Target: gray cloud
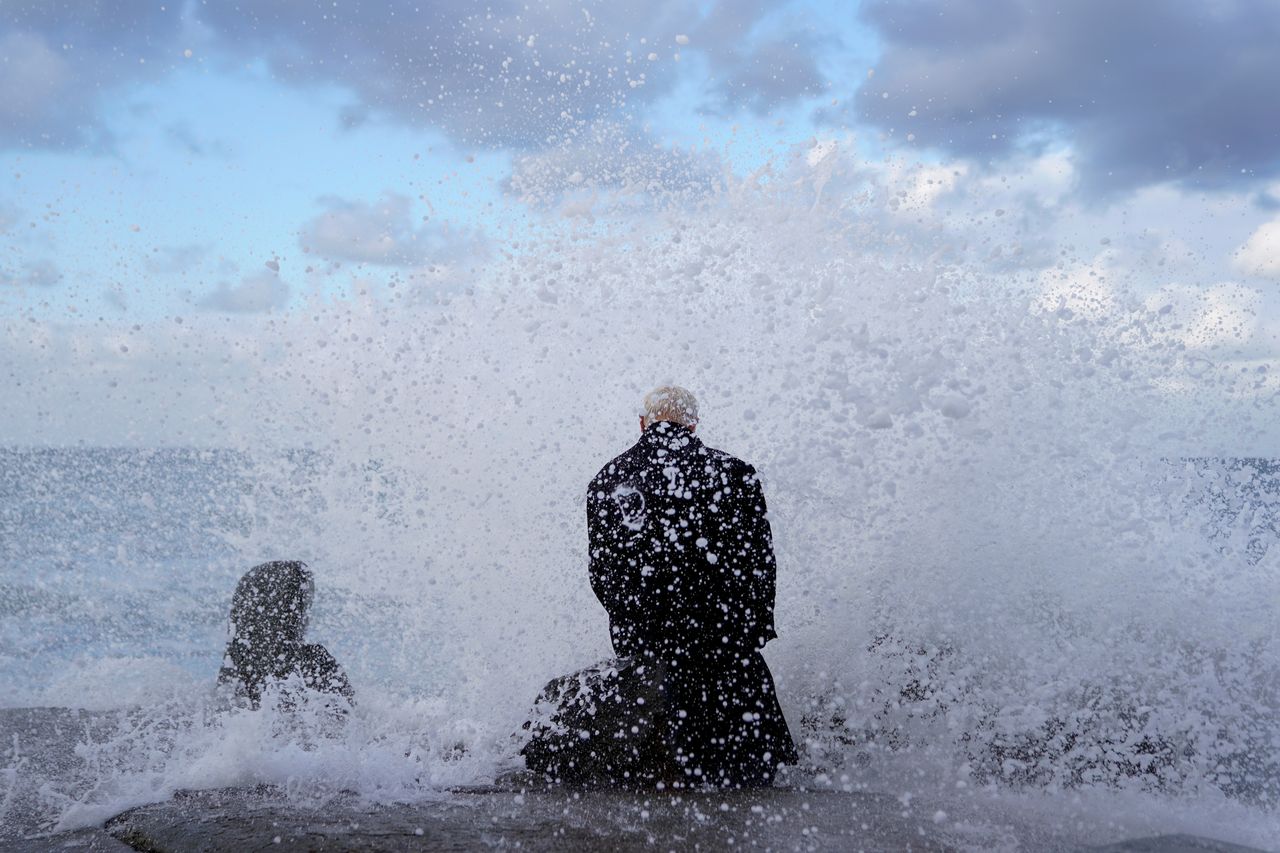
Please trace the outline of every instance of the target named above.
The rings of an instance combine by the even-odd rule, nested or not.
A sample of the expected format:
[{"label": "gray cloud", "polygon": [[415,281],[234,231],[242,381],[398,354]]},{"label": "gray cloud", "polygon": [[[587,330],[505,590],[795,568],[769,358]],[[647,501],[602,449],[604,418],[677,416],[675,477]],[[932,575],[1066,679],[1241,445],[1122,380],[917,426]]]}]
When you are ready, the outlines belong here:
[{"label": "gray cloud", "polygon": [[215,290],[197,303],[198,307],[209,310],[241,314],[267,312],[283,308],[289,297],[289,288],[274,271],[263,271],[246,277],[234,285],[220,283]]},{"label": "gray cloud", "polygon": [[[88,101],[69,92],[74,80],[74,72],[69,62],[40,35],[26,32],[11,32],[0,35],[0,138],[28,145],[66,143],[77,133],[72,116]],[[69,97],[74,103],[69,104],[64,99]]]},{"label": "gray cloud", "polygon": [[[47,147],[103,141],[103,132],[93,115],[102,92],[132,79],[165,73],[177,63],[188,41],[241,61],[265,59],[277,77],[298,85],[337,84],[352,88],[360,100],[340,116],[343,126],[356,126],[374,111],[414,126],[438,128],[463,144],[533,148],[562,143],[605,116],[635,119],[634,111],[670,90],[684,66],[673,59],[676,52],[700,53],[708,59],[723,110],[766,110],[813,92],[821,83],[808,36],[760,40],[744,49],[737,33],[748,33],[788,0],[723,0],[707,14],[696,0],[549,0],[533,5],[520,0],[497,0],[485,6],[401,0],[354,8],[324,0],[263,0],[254,3],[158,4],[113,0],[84,4],[15,0],[0,15],[0,143]],[[170,136],[197,154],[207,147],[178,130]],[[690,34],[687,46],[675,39]]]},{"label": "gray cloud", "polygon": [[464,256],[481,255],[485,250],[485,238],[474,230],[452,228],[427,223],[415,224],[412,198],[388,191],[378,201],[371,203],[328,197],[320,200],[327,209],[304,225],[299,239],[304,250],[330,260],[400,267],[410,267],[432,262],[448,262]]},{"label": "gray cloud", "polygon": [[766,0],[719,0],[695,31],[693,43],[707,56],[716,79],[712,94],[715,100],[709,105],[712,112],[731,113],[743,107],[764,115],[785,103],[819,94],[826,89],[828,83],[816,64],[817,48],[835,43],[831,36],[815,33],[789,20],[774,20],[777,5]]},{"label": "gray cloud", "polygon": [[185,25],[175,3],[166,8],[161,4],[123,0],[89,3],[66,3],[47,0],[8,0],[0,12],[0,144],[48,148],[107,145],[111,139],[94,116],[99,97],[113,86],[132,80],[152,78],[166,68],[164,60],[176,56],[178,37]]},{"label": "gray cloud", "polygon": [[975,158],[1004,156],[1037,138],[1064,132],[1078,153],[1084,189],[1099,196],[1170,180],[1215,189],[1280,172],[1280,112],[1272,108],[1280,73],[1280,5],[1229,0],[1206,5],[1143,0],[1126,3],[1091,0],[1063,4],[1027,0],[867,0],[861,16],[881,33],[885,49],[874,76],[859,89],[856,102],[861,117],[916,141]]},{"label": "gray cloud", "polygon": [[759,114],[767,114],[787,102],[820,94],[827,88],[826,79],[816,65],[810,44],[794,39],[770,39],[743,53],[734,53],[732,62],[728,64],[728,71],[717,87],[720,103],[746,107]]},{"label": "gray cloud", "polygon": [[[733,41],[723,36],[728,26],[749,29],[782,1],[722,2],[705,19],[695,0],[552,0],[532,6],[520,0],[498,0],[483,7],[398,1],[350,15],[312,0],[279,0],[240,8],[227,4],[209,5],[200,16],[230,44],[265,53],[279,74],[300,83],[328,78],[353,87],[366,104],[414,124],[439,127],[463,143],[534,148],[560,143],[607,115],[624,114],[669,91],[682,67],[673,60],[676,52],[702,50],[725,85],[724,100],[758,109],[810,92],[819,77],[804,49],[787,53],[769,43],[747,51],[724,48]],[[698,36],[685,48],[675,38],[696,29]]]}]

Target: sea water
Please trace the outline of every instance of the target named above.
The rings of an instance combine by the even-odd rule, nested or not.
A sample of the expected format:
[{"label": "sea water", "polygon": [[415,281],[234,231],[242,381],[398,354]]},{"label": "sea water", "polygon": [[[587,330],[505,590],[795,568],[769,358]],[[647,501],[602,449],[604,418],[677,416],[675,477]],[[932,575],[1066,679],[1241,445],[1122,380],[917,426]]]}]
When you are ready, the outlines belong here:
[{"label": "sea water", "polygon": [[[1105,304],[966,273],[933,238],[888,226],[869,196],[843,192],[802,158],[781,174],[725,185],[636,222],[627,193],[517,236],[461,284],[425,295],[392,283],[232,327],[197,317],[108,332],[146,345],[158,377],[168,360],[191,356],[238,367],[239,384],[212,388],[210,441],[140,446],[10,448],[0,452],[0,705],[88,709],[56,735],[65,755],[52,770],[28,746],[50,740],[9,730],[0,759],[8,831],[78,827],[182,788],[275,783],[311,796],[347,789],[380,802],[440,796],[447,786],[485,782],[518,765],[519,724],[542,683],[610,655],[605,618],[587,583],[583,489],[598,468],[636,439],[636,402],[651,385],[676,380],[700,395],[704,440],[753,462],[762,473],[778,555],[778,640],[765,651],[804,759],[795,783],[947,804],[944,814],[990,815],[1001,809],[1133,830],[1203,830],[1257,845],[1275,837],[1280,781],[1276,469],[1262,454],[1274,404],[1248,376],[1189,353],[1174,314],[1119,290]],[[305,559],[318,583],[311,639],[326,645],[349,672],[358,704],[342,732],[289,728],[266,712],[220,712],[211,696],[235,580],[266,559]],[[163,418],[163,403],[114,385],[95,391],[114,420]],[[112,379],[112,363],[89,347],[67,349],[66,383]]]}]

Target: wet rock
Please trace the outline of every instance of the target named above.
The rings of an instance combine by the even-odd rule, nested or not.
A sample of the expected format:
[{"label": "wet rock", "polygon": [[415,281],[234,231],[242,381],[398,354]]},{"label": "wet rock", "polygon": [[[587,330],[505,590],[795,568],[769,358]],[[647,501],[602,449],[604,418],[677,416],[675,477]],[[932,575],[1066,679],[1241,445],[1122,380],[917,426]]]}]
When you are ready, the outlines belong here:
[{"label": "wet rock", "polygon": [[534,850],[566,850],[767,849],[902,851],[942,851],[956,848],[927,816],[915,817],[895,797],[786,790],[718,792],[647,793],[620,790],[570,791],[550,785],[505,791],[488,788],[456,790],[445,799],[413,804],[374,805],[343,795],[302,803],[275,789],[235,789],[187,793],[167,802],[131,810],[108,823],[109,832],[137,849],[152,851],[211,851],[232,850],[327,851],[472,850],[500,846]]},{"label": "wet rock", "polygon": [[0,708],[0,847],[52,830],[56,816],[50,813],[43,790],[53,780],[58,780],[68,794],[75,795],[91,788],[92,780],[83,777],[84,759],[76,754],[76,745],[86,740],[102,741],[118,731],[125,711],[91,711],[61,708]]},{"label": "wet rock", "polygon": [[1133,839],[1106,846],[1091,848],[1094,853],[1263,853],[1257,849],[1228,843],[1202,837],[1182,834]]},{"label": "wet rock", "polygon": [[557,780],[572,783],[650,783],[678,776],[663,739],[661,719],[666,710],[660,665],[617,659],[551,680],[537,697],[530,719],[523,725],[530,737],[522,752],[528,768]]},{"label": "wet rock", "polygon": [[100,828],[90,828],[44,837],[27,838],[11,841],[0,841],[0,853],[71,853],[132,853],[136,849],[127,845]]},{"label": "wet rock", "polygon": [[[1029,715],[1024,723],[1007,719],[1001,704],[982,701],[994,694],[983,681],[983,669],[954,644],[914,642],[891,634],[881,634],[867,648],[882,677],[867,690],[849,691],[839,685],[814,699],[800,722],[810,764],[828,772],[875,763],[878,753],[907,751],[922,745],[935,749],[943,737],[965,758],[975,782],[1017,788],[1140,787],[1147,791],[1175,793],[1188,789],[1188,780],[1202,778],[1228,797],[1263,808],[1274,808],[1280,801],[1280,752],[1275,749],[1270,717],[1261,716],[1229,731],[1206,732],[1178,722],[1194,715],[1163,715],[1154,693],[1137,691],[1124,675],[1100,673],[1094,678],[1056,687],[1042,714]],[[1212,684],[1221,674],[1206,662],[1214,660],[1210,650],[1166,639],[1148,641],[1166,669],[1201,673],[1201,683]],[[1219,695],[1205,690],[1194,707],[1202,719],[1213,719]],[[1060,622],[1066,617],[1045,603],[1045,622]],[[1244,680],[1246,684],[1267,683],[1260,674]],[[1230,696],[1228,685],[1218,688]]]}]

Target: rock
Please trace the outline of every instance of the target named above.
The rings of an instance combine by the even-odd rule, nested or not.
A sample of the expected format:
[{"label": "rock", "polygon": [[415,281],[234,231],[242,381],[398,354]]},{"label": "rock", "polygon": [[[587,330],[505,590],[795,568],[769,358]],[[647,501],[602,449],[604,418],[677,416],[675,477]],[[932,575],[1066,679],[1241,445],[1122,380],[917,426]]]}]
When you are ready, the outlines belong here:
[{"label": "rock", "polygon": [[518,790],[458,789],[447,799],[413,804],[371,805],[346,794],[302,804],[276,789],[234,789],[187,793],[167,802],[134,809],[109,822],[107,830],[136,849],[154,851],[220,851],[225,850],[334,851],[467,850],[507,847],[538,851],[717,849],[721,848],[895,851],[936,851],[956,849],[926,815],[906,816],[898,799],[884,795],[776,790],[664,793],[617,790],[566,790],[546,785]]},{"label": "rock", "polygon": [[99,828],[90,828],[44,837],[23,839],[16,841],[0,841],[0,850],[4,853],[73,853],[134,853],[135,848],[131,847]]},{"label": "rock", "polygon": [[666,710],[662,686],[662,665],[619,658],[550,681],[536,699],[530,720],[523,725],[531,734],[522,752],[528,768],[561,782],[582,783],[608,782],[646,784],[678,777],[663,738],[662,716]]},{"label": "rock", "polygon": [[77,794],[92,787],[93,780],[85,777],[85,762],[76,752],[76,745],[87,739],[101,742],[117,732],[127,711],[90,711],[61,708],[8,708],[0,711],[0,781],[0,850],[6,844],[18,844],[17,839],[29,838],[52,829],[56,816],[49,813],[44,790],[52,781],[57,780],[61,791]]},{"label": "rock", "polygon": [[1097,853],[1264,853],[1257,849],[1228,843],[1198,836],[1175,834],[1134,839],[1100,847],[1090,848]]}]

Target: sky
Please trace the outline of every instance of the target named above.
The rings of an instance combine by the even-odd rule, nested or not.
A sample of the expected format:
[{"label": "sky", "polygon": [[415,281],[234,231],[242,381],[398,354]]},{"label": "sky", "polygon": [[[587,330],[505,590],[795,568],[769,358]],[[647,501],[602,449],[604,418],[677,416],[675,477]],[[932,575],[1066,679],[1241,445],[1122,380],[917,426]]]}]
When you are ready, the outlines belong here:
[{"label": "sky", "polygon": [[1186,306],[1189,346],[1231,345],[1230,359],[1268,365],[1280,355],[1280,112],[1272,108],[1280,74],[1280,5],[1268,2],[1169,3],[1024,0],[791,0],[638,0],[469,3],[335,0],[147,1],[0,0],[0,316],[7,338],[5,382],[21,378],[19,338],[30,328],[144,324],[202,315],[245,324],[378,283],[397,282],[426,299],[464,287],[474,271],[590,191],[615,191],[640,181],[650,202],[709,190],[723,174],[744,175],[807,150],[810,164],[830,155],[874,177],[915,227],[954,234],[970,273],[1041,282],[1046,298],[1089,302],[1091,281],[1124,281],[1156,302]]}]

